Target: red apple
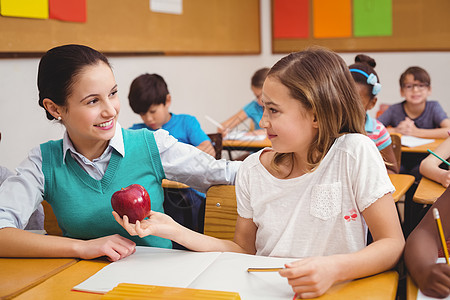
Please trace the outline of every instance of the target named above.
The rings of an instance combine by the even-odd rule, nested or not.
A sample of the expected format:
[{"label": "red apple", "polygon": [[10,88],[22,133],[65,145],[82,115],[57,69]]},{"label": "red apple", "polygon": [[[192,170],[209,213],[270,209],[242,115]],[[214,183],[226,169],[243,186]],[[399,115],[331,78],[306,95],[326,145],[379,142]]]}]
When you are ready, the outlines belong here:
[{"label": "red apple", "polygon": [[113,210],[117,212],[122,218],[125,214],[129,217],[129,222],[134,224],[138,220],[140,221],[149,215],[151,210],[151,203],[150,198],[148,193],[144,187],[138,184],[134,184],[115,192],[111,198],[111,203]]}]

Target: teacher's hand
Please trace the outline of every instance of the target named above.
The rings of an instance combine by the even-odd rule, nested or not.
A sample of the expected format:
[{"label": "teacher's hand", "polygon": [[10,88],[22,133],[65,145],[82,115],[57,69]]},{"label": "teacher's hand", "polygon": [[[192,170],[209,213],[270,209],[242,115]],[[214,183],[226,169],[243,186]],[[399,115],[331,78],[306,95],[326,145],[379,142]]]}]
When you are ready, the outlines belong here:
[{"label": "teacher's hand", "polygon": [[80,258],[85,259],[90,259],[97,258],[103,256],[107,256],[110,261],[116,261],[120,259],[124,258],[134,253],[136,244],[132,241],[117,234],[113,235],[100,238],[89,240],[80,240],[76,245],[76,250]]}]

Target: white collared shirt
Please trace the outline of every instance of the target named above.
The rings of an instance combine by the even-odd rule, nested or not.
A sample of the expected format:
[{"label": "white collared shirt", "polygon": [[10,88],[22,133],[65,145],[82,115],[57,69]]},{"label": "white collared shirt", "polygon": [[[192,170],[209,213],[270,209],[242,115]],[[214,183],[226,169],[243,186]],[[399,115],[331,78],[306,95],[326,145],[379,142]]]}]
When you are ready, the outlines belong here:
[{"label": "white collared shirt", "polygon": [[[225,184],[234,184],[237,171],[242,163],[237,161],[216,160],[208,154],[190,145],[179,142],[166,131],[161,129],[154,132],[154,135],[164,171],[167,179],[184,183],[204,193],[210,185]],[[0,187],[0,228],[9,227],[23,228],[27,225],[28,219],[43,200],[45,180],[42,170],[42,157],[40,145],[30,151],[28,156],[16,169],[17,174],[9,177]],[[69,153],[89,175],[97,180],[102,178],[108,166],[113,149],[124,157],[125,151],[121,126],[117,124],[115,134],[103,154],[99,157],[91,161],[75,150],[66,131],[63,138],[63,145],[64,157]]]}]

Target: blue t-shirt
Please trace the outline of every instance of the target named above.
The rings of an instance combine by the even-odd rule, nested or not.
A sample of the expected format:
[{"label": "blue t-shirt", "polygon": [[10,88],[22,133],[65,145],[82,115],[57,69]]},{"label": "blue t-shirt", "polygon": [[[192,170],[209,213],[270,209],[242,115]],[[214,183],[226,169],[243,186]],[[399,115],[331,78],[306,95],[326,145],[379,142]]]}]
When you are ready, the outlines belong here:
[{"label": "blue t-shirt", "polygon": [[[440,125],[442,121],[448,118],[446,113],[441,106],[437,101],[426,101],[426,105],[424,110],[421,115],[414,119],[413,120],[417,128],[428,129],[440,128]],[[390,126],[395,127],[408,116],[404,109],[404,105],[406,101],[405,101],[388,106],[390,107],[377,119],[387,127]]]},{"label": "blue t-shirt", "polygon": [[260,129],[259,123],[263,115],[263,107],[259,105],[257,101],[255,100],[254,100],[244,106],[243,111],[246,113],[247,117],[251,118],[254,123],[255,127],[255,130]]},{"label": "blue t-shirt", "polygon": [[[161,127],[165,130],[171,135],[177,139],[181,142],[192,145],[196,147],[205,141],[210,141],[210,139],[207,135],[202,129],[197,119],[193,116],[185,114],[175,114],[171,113],[171,119]],[[144,124],[146,123],[138,123],[133,125],[128,129],[139,129],[146,128],[152,131],[155,131]]]}]

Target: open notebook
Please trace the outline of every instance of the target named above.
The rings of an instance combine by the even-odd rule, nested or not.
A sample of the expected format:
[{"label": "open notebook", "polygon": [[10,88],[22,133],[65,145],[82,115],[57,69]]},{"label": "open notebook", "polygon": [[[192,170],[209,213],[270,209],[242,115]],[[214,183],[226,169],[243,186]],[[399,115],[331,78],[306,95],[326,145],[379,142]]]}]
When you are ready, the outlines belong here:
[{"label": "open notebook", "polygon": [[130,283],[176,287],[183,287],[212,290],[238,292],[242,300],[281,299],[292,299],[294,294],[286,279],[282,277],[276,272],[247,273],[247,267],[283,267],[285,263],[290,262],[296,259],[267,257],[225,252],[195,252],[179,250],[147,247],[136,247],[136,253],[126,258],[110,264],[80,284],[72,288],[75,290],[98,293],[106,293],[112,289],[120,283]]},{"label": "open notebook", "polygon": [[401,142],[402,146],[411,147],[415,147],[431,143],[435,141],[434,139],[430,139],[420,138],[412,136],[402,135],[401,138]]}]

